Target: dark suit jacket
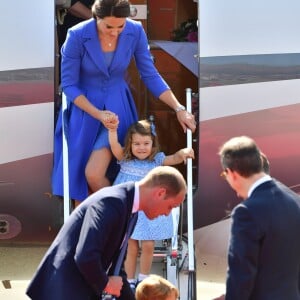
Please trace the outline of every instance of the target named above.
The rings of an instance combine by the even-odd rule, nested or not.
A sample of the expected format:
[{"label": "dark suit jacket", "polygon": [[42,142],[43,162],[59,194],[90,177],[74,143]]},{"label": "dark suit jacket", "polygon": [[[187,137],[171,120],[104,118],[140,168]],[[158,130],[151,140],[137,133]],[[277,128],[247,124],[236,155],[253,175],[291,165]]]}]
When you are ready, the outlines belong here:
[{"label": "dark suit jacket", "polygon": [[274,180],[263,183],[255,189],[250,197],[235,208],[232,215],[232,228],[230,245],[229,250],[229,265],[227,283],[226,300],[244,300],[248,299],[255,300],[300,300],[299,286],[300,278],[300,197],[284,185]]},{"label": "dark suit jacket", "polygon": [[70,216],[63,226],[44,257],[28,288],[27,293],[34,300],[69,300],[99,299],[100,296],[108,281],[107,271],[110,267],[110,273],[113,273],[113,266],[116,261],[132,210],[134,195],[134,183],[132,182],[101,189],[92,195],[79,206]]}]

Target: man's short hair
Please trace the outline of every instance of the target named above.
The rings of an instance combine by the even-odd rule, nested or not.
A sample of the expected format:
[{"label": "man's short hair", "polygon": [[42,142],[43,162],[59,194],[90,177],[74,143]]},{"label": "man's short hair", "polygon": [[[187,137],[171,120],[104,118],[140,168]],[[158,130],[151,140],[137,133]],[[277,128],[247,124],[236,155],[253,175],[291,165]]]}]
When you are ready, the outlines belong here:
[{"label": "man's short hair", "polygon": [[220,160],[224,170],[228,168],[232,171],[236,171],[238,173],[242,176],[247,178],[254,174],[259,173],[263,170],[263,163],[260,150],[256,144],[254,140],[249,137],[245,136],[241,136],[232,138],[226,142],[222,145],[219,151]]},{"label": "man's short hair", "polygon": [[186,190],[186,184],[185,180],[183,176],[176,168],[168,166],[160,166],[151,170],[145,177],[143,181],[144,181],[146,186],[151,187],[161,186],[165,188],[166,190],[166,195],[169,196],[173,196],[178,195],[181,191]]}]

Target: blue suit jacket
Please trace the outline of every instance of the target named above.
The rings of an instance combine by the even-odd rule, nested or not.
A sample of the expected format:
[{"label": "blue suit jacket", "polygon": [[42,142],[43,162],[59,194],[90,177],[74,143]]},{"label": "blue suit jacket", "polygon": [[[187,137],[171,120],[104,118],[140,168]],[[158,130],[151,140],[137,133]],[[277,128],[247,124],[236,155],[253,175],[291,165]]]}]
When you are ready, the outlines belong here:
[{"label": "blue suit jacket", "polygon": [[250,197],[235,208],[232,215],[232,228],[229,252],[229,265],[227,281],[226,300],[281,300],[285,299],[292,300],[300,300],[300,197],[295,193],[281,183],[271,180],[260,185],[255,189]]},{"label": "blue suit jacket", "polygon": [[70,216],[63,226],[44,257],[28,288],[27,293],[33,300],[64,300],[68,299],[77,300],[92,299],[99,298],[108,280],[107,269],[111,275],[119,253],[120,248],[132,210],[134,195],[134,183],[132,182],[101,189],[92,195],[79,206]]},{"label": "blue suit jacket", "polygon": [[[100,110],[106,109],[116,113],[119,119],[118,136],[121,143],[125,137],[128,127],[138,119],[135,103],[131,91],[125,78],[128,67],[133,57],[143,82],[156,98],[169,88],[154,66],[150,53],[146,35],[140,22],[127,19],[125,27],[119,36],[117,46],[111,64],[107,66],[104,53],[100,45],[95,19],[91,19],[80,23],[69,29],[66,41],[61,49],[62,57],[61,80],[62,88],[67,97],[68,107],[64,117],[69,153],[70,198],[83,201],[88,195],[88,187],[85,175],[85,167],[92,151],[98,133],[103,131],[105,135],[102,136],[103,146],[109,148],[107,131],[100,122],[72,103],[80,95],[85,95],[90,102]],[[63,196],[62,124],[62,113],[61,111],[56,124],[54,147],[54,164],[52,178],[52,184],[53,194]]]}]

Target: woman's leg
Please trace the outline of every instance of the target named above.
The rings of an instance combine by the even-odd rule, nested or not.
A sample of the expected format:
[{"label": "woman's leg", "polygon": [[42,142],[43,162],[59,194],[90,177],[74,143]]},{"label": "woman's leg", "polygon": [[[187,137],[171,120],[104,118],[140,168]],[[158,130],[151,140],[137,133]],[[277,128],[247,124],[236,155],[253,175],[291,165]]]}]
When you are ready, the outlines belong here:
[{"label": "woman's leg", "polygon": [[139,251],[139,244],[137,240],[129,239],[128,242],[127,254],[126,259],[124,265],[128,280],[132,280],[135,278],[137,259]]},{"label": "woman's leg", "polygon": [[140,280],[144,279],[146,276],[144,275],[149,275],[151,270],[152,265],[155,242],[156,241],[149,240],[145,240],[141,242],[141,248],[140,267],[140,275],[141,275],[139,279]]},{"label": "woman's leg", "polygon": [[73,209],[74,209],[83,202],[78,200],[73,200],[72,206],[73,204]]},{"label": "woman's leg", "polygon": [[111,185],[109,181],[106,176],[106,172],[112,157],[112,155],[109,149],[107,148],[102,148],[98,150],[94,150],[91,155],[86,166],[85,173],[88,184],[90,189],[92,193],[95,192],[101,188]]}]

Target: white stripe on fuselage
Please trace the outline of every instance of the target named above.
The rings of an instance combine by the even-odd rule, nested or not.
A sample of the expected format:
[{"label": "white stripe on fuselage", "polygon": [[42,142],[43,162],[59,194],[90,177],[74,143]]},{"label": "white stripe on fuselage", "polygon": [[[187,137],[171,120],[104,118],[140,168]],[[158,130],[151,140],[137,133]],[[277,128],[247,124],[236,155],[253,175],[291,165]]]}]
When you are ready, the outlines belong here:
[{"label": "white stripe on fuselage", "polygon": [[200,89],[200,121],[208,120],[222,117],[256,111],[271,108],[300,103],[300,79],[293,80],[289,80],[256,83],[236,85],[218,86],[203,88]]},{"label": "white stripe on fuselage", "polygon": [[0,52],[0,71],[37,68],[50,67],[54,66],[54,50],[55,40],[54,42],[55,16],[54,1],[48,1],[32,0],[28,1],[20,0],[15,0],[12,5],[12,1],[0,1],[0,9],[1,13],[0,28],[1,43]]},{"label": "white stripe on fuselage", "polygon": [[48,154],[53,152],[54,112],[54,107],[53,103],[44,103],[40,104],[28,105],[0,108],[0,150],[1,148],[0,164],[33,157],[41,155]]}]

